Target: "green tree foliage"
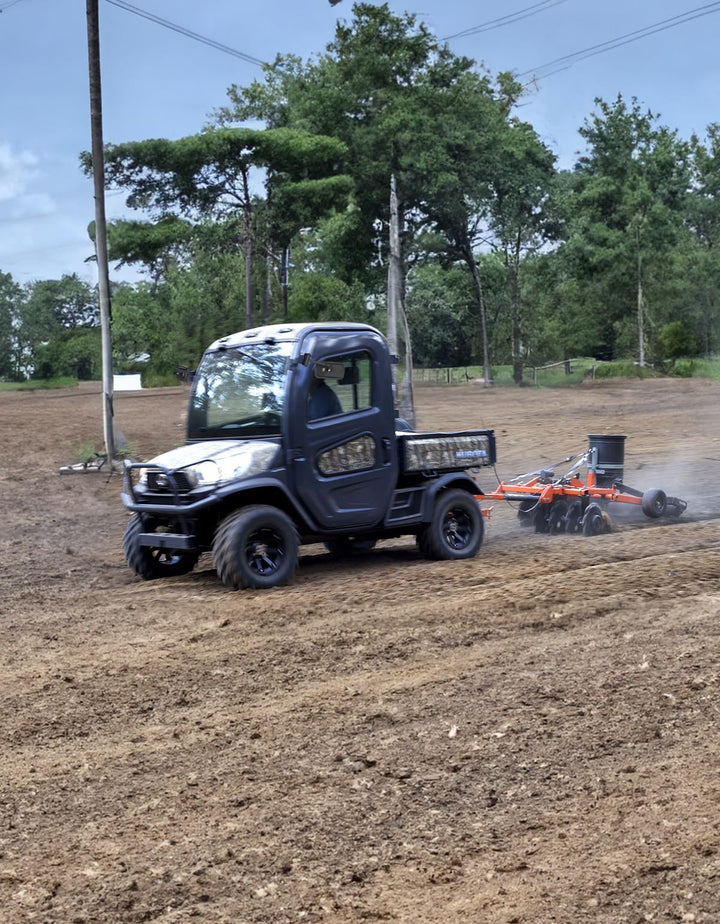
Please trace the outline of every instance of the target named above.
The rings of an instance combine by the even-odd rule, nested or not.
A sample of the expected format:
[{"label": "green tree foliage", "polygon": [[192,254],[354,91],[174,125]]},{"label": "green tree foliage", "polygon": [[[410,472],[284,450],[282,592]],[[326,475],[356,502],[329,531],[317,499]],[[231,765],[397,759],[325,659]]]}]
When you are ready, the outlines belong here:
[{"label": "green tree foliage", "polygon": [[[359,278],[368,287],[380,288],[386,268],[389,232],[389,192],[391,176],[396,180],[402,224],[405,260],[418,249],[413,244],[416,233],[430,225],[446,236],[446,257],[463,259],[471,271],[481,330],[485,325],[484,293],[477,267],[476,245],[492,225],[508,257],[512,199],[516,250],[530,247],[541,235],[537,210],[547,195],[547,177],[538,191],[541,168],[552,175],[553,157],[527,126],[509,117],[522,89],[507,73],[494,82],[468,58],[456,56],[410,14],[394,16],[385,5],[355,4],[351,23],[340,23],[324,55],[304,65],[295,57],[280,58],[266,71],[264,81],[230,89],[231,105],[217,113],[221,125],[256,118],[272,127],[291,126],[341,137],[350,151],[348,171],[355,180],[351,208],[337,214],[323,226],[330,239],[324,254],[332,260],[331,269],[348,281]],[[509,178],[512,158],[526,169],[521,186],[513,187]],[[508,275],[518,279],[517,259],[508,265]],[[521,223],[521,200],[526,205]]]},{"label": "green tree foliage", "polygon": [[[238,328],[237,305],[242,302],[244,282],[242,256],[222,248],[212,249],[206,239],[193,253],[189,263],[168,268],[166,277],[158,284],[143,283],[118,288],[113,294],[113,335],[116,367],[124,372],[144,368],[158,376],[171,376],[179,363],[193,369],[210,342]],[[142,367],[138,367],[138,357],[149,355]]]},{"label": "green tree foliage", "polygon": [[499,156],[491,180],[490,198],[487,205],[488,225],[507,272],[510,308],[511,348],[514,382],[521,385],[523,379],[523,365],[526,352],[529,348],[529,326],[524,320],[521,289],[521,269],[524,258],[537,252],[548,242],[556,240],[559,234],[559,224],[553,212],[551,195],[555,174],[555,156],[541,141],[528,123],[512,120],[501,135]]},{"label": "green tree foliage", "polygon": [[31,287],[30,295],[23,313],[23,322],[25,327],[32,326],[41,335],[50,337],[59,330],[84,328],[98,326],[99,320],[96,296],[92,288],[75,274],[65,274],[58,280],[47,280],[35,282]]},{"label": "green tree foliage", "polygon": [[0,273],[0,380],[14,380],[22,378],[22,362],[21,347],[18,331],[21,320],[25,294],[20,286],[14,282],[10,274]]},{"label": "green tree foliage", "polygon": [[349,284],[339,278],[316,272],[306,272],[295,276],[290,289],[289,308],[289,321],[357,321],[365,323],[372,322],[368,315],[363,288],[359,283]]},{"label": "green tree foliage", "polygon": [[412,328],[414,359],[418,365],[429,367],[456,366],[469,364],[473,359],[473,328],[477,329],[477,319],[473,311],[473,291],[470,276],[459,267],[444,268],[432,263],[419,266],[412,271],[407,299],[408,320]]},{"label": "green tree foliage", "polygon": [[702,352],[709,354],[720,349],[720,124],[714,123],[708,127],[705,143],[696,137],[691,138],[692,164],[692,180],[685,211],[687,229],[690,233],[679,255],[680,272],[685,281],[684,289],[687,301],[681,306],[682,313],[692,326],[695,337]]},{"label": "green tree foliage", "polygon": [[[436,367],[475,364],[483,354],[481,326],[477,311],[476,294],[471,276],[461,263],[444,266],[436,261],[417,264],[410,272],[407,299],[408,318],[413,332],[413,349],[418,365]],[[483,280],[483,288],[488,305],[492,307],[487,316],[487,332],[491,352],[497,364],[507,364],[510,359],[510,349],[507,274],[501,259],[496,253],[477,255],[478,272]]]},{"label": "green tree foliage", "polygon": [[[436,116],[448,102],[440,100],[452,77],[469,68],[470,60],[454,58],[446,48],[441,48],[426,27],[409,14],[394,16],[385,4],[358,3],[353,10],[354,20],[349,24],[340,23],[324,54],[304,65],[295,57],[281,57],[265,72],[265,79],[244,87],[233,86],[229,92],[231,104],[217,113],[222,124],[258,118],[272,128],[292,127],[339,138],[348,146],[348,171],[354,182],[351,209],[339,213],[332,229],[337,240],[342,239],[346,256],[338,268],[349,281],[354,276],[372,282],[372,270],[386,250],[390,175],[396,174],[403,211],[406,215],[421,204],[427,193],[422,182],[428,167],[422,163],[429,145],[439,145],[441,138]],[[424,103],[435,86],[433,109]]]},{"label": "green tree foliage", "polygon": [[99,371],[100,345],[98,309],[94,290],[75,274],[65,274],[58,280],[46,280],[38,281],[29,286],[16,332],[22,357],[23,370],[37,378],[48,378],[56,376],[76,376],[83,379],[94,378]]},{"label": "green tree foliage", "polygon": [[[114,253],[123,260],[156,261],[169,247],[187,239],[188,229],[182,222],[221,221],[227,250],[241,250],[245,259],[245,320],[249,326],[256,319],[254,261],[257,250],[272,254],[274,246],[284,247],[297,229],[345,199],[350,185],[342,170],[345,148],[339,140],[285,127],[266,131],[247,128],[218,128],[177,140],[157,139],[106,146],[106,172],[109,185],[129,190],[128,206],[146,211],[156,222],[165,222],[159,231],[136,225],[113,238]],[[263,240],[258,239],[258,224],[253,220],[257,201],[255,171],[264,174],[268,203],[272,203],[273,214],[264,226],[269,235]],[[83,161],[87,172],[93,168],[87,153]]]},{"label": "green tree foliage", "polygon": [[[118,269],[126,265],[140,265],[147,269],[151,279],[157,282],[164,278],[170,268],[185,258],[187,246],[193,237],[194,227],[190,222],[171,216],[154,222],[119,220],[107,224],[107,231],[109,260],[117,264]],[[91,240],[95,241],[95,223],[92,222],[88,230]]]},{"label": "green tree foliage", "polygon": [[32,378],[44,380],[59,377],[71,377],[80,380],[98,379],[101,374],[101,340],[99,328],[90,329],[80,329],[64,330],[47,342],[35,344],[32,357]]},{"label": "green tree foliage", "polygon": [[658,331],[658,340],[662,356],[666,359],[675,359],[695,355],[697,350],[697,343],[693,333],[683,321],[672,321],[662,326]]},{"label": "green tree foliage", "polygon": [[446,238],[447,255],[463,261],[469,269],[474,290],[481,341],[481,354],[486,378],[490,379],[490,355],[485,284],[478,267],[478,246],[481,242],[487,247],[489,209],[493,194],[493,184],[502,169],[504,139],[511,126],[509,119],[511,110],[522,90],[508,75],[500,75],[495,88],[487,76],[470,71],[462,66],[445,88],[449,91],[439,97],[432,82],[428,101],[435,116],[432,131],[436,140],[426,145],[418,161],[425,167],[420,182],[425,191],[423,207],[427,222]]},{"label": "green tree foliage", "polygon": [[[228,104],[215,112],[215,126],[180,140],[153,139],[106,147],[107,183],[124,190],[139,219],[109,225],[110,260],[145,268],[149,282],[116,287],[112,312],[117,369],[137,369],[140,356],[158,376],[172,374],[177,364],[194,365],[208,342],[241,326],[273,320],[372,319],[381,329],[388,262],[390,180],[398,189],[406,303],[417,359],[424,364],[484,363],[513,363],[516,382],[526,361],[538,364],[581,355],[675,361],[720,350],[720,125],[708,126],[706,137],[685,142],[635,100],[598,101],[579,131],[585,149],[572,170],[556,172],[554,154],[518,115],[523,89],[509,73],[492,76],[468,58],[456,56],[411,14],[394,15],[386,3],[356,3],[349,21],[339,23],[332,43],[308,62],[287,55],[265,68],[262,80],[230,89]],[[0,377],[70,374],[99,375],[97,318],[94,292],[74,275],[20,287],[0,273]]]},{"label": "green tree foliage", "polygon": [[652,330],[670,308],[664,295],[668,287],[669,256],[678,241],[690,178],[688,145],[678,140],[677,133],[657,124],[657,115],[643,111],[635,99],[629,107],[620,95],[612,105],[597,99],[598,111],[579,129],[588,146],[588,153],[581,157],[565,187],[564,205],[567,222],[567,242],[563,250],[566,271],[573,277],[588,284],[582,309],[603,318],[601,339],[594,352],[610,359],[627,341],[630,319],[635,317],[635,355],[643,361],[648,321]]}]

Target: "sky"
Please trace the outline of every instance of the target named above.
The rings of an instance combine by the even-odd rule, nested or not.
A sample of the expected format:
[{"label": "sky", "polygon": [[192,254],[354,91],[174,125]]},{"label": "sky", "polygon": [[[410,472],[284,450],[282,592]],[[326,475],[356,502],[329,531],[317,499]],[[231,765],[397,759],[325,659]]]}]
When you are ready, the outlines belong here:
[{"label": "sky", "polygon": [[[708,124],[720,120],[720,4],[699,0],[505,0],[389,0],[394,13],[412,12],[456,53],[471,57],[493,73],[511,69],[530,85],[519,113],[557,155],[559,167],[570,168],[584,145],[577,131],[592,114],[596,96],[611,102],[621,93],[628,102],[634,97],[682,137],[704,136]],[[22,285],[75,272],[91,285],[96,281],[87,227],[94,217],[93,183],[79,169],[79,153],[90,148],[86,3],[81,0],[0,0],[0,270]],[[130,6],[241,54],[228,53],[128,9],[126,0],[99,0],[104,138],[109,144],[158,137],[177,138],[200,131],[215,109],[225,104],[227,87],[263,78],[258,61],[272,61],[277,54],[293,53],[307,59],[323,52],[339,21],[352,18],[351,0],[331,4],[326,0],[134,0]],[[122,192],[110,190],[106,202],[108,221],[127,216]],[[137,278],[128,276],[111,269],[111,278]],[[642,29],[653,33],[631,40]]]}]

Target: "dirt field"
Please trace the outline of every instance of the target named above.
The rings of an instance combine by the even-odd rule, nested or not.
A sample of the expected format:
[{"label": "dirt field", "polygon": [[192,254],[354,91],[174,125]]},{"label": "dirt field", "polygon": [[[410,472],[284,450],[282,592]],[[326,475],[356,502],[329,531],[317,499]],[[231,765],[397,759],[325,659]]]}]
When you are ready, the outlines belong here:
[{"label": "dirt field", "polygon": [[[510,504],[496,505],[479,556],[471,562],[428,563],[408,540],[382,544],[366,557],[337,565],[320,547],[307,547],[292,585],[269,592],[230,592],[219,583],[208,555],[191,576],[143,584],[125,566],[120,542],[126,519],[118,476],[58,474],[81,444],[102,438],[98,387],[50,393],[0,393],[2,523],[0,588],[2,759],[0,763],[0,921],[54,924],[125,924],[129,922],[405,922],[494,924],[720,922],[720,495],[720,385],[661,380],[588,385],[574,390],[419,389],[419,425],[429,428],[495,427],[501,477],[547,465],[587,446],[587,432],[627,433],[625,482],[642,490],[657,486],[690,501],[678,522],[656,521],[614,506],[614,532],[593,538],[539,535],[521,527]],[[143,458],[179,443],[187,391],[179,388],[115,396],[116,422]],[[491,490],[495,476],[486,470],[479,482]]]}]

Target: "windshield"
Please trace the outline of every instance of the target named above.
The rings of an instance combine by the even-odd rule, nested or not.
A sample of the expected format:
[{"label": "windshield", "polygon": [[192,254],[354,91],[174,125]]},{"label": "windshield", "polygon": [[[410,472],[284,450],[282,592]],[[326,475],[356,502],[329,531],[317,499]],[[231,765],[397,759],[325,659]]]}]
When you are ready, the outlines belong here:
[{"label": "windshield", "polygon": [[188,419],[188,439],[268,437],[281,435],[285,382],[292,342],[247,344],[241,348],[229,348],[206,354],[196,372]]}]

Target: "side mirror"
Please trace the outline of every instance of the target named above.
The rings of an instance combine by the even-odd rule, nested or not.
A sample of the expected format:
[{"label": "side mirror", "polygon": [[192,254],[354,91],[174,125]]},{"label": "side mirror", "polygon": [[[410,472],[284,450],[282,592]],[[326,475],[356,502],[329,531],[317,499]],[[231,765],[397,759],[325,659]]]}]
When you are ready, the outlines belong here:
[{"label": "side mirror", "polygon": [[345,373],[345,365],[341,362],[321,362],[319,361],[314,363],[314,374],[317,379],[333,379],[337,380],[342,379]]}]

